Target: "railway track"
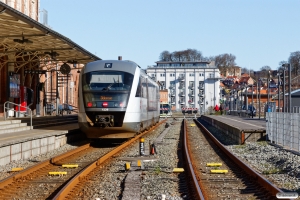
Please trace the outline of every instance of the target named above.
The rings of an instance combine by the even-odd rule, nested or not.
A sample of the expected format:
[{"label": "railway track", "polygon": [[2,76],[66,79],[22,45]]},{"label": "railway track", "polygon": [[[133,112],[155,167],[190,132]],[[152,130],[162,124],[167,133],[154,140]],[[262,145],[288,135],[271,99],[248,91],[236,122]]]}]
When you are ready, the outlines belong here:
[{"label": "railway track", "polygon": [[69,195],[66,191],[70,188],[78,183],[82,183],[87,180],[86,175],[87,174],[106,160],[150,131],[152,131],[155,127],[164,122],[164,120],[148,131],[143,133],[128,141],[116,146],[115,145],[105,146],[102,148],[92,145],[89,143],[65,153],[42,162],[26,169],[22,169],[18,172],[12,172],[12,175],[0,181],[0,199],[62,199]]},{"label": "railway track", "polygon": [[219,142],[210,134],[208,130],[195,120],[184,120],[185,128],[186,151],[188,152],[188,162],[190,166],[195,188],[197,199],[272,199],[276,199],[276,194],[282,192],[266,179],[254,171],[239,159],[232,154]]}]

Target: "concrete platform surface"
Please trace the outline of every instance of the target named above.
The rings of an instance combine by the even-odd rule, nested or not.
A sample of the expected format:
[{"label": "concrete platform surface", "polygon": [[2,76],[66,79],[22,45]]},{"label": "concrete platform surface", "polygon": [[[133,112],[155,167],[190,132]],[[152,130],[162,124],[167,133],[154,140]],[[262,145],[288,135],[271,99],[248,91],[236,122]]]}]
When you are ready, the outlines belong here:
[{"label": "concrete platform surface", "polygon": [[206,115],[206,117],[208,117],[235,127],[241,130],[257,130],[266,129],[266,121],[265,119],[253,118],[242,118],[237,116],[227,115]]},{"label": "concrete platform surface", "polygon": [[47,127],[40,129],[35,129],[22,131],[11,133],[0,134],[0,147],[10,145],[16,143],[20,143],[28,141],[51,136],[55,136],[64,135],[70,132],[70,131],[74,131],[79,129],[78,123],[74,123],[70,124],[61,125],[57,126]]}]

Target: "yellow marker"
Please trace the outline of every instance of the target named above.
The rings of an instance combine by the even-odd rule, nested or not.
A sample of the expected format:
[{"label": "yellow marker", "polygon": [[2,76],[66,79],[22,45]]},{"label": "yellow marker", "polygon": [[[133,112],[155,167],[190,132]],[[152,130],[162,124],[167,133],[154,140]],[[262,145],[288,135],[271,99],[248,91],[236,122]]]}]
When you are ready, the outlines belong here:
[{"label": "yellow marker", "polygon": [[145,141],[144,138],[140,138],[140,142],[144,142]]},{"label": "yellow marker", "polygon": [[207,163],[206,166],[211,167],[217,167],[222,166],[222,163]]},{"label": "yellow marker", "polygon": [[63,164],[62,167],[67,168],[77,168],[78,166],[78,164]]},{"label": "yellow marker", "polygon": [[141,167],[141,160],[137,160],[137,166],[140,167]]},{"label": "yellow marker", "polygon": [[228,173],[228,170],[210,170],[211,173]]},{"label": "yellow marker", "polygon": [[23,170],[23,168],[12,168],[11,172],[15,172]]},{"label": "yellow marker", "polygon": [[49,175],[66,175],[68,173],[66,172],[49,172]]},{"label": "yellow marker", "polygon": [[190,124],[191,127],[194,127],[196,125],[194,124]]},{"label": "yellow marker", "polygon": [[126,162],[125,165],[125,170],[129,170],[130,168],[130,162]]},{"label": "yellow marker", "polygon": [[173,172],[184,172],[184,168],[175,168],[174,167]]}]

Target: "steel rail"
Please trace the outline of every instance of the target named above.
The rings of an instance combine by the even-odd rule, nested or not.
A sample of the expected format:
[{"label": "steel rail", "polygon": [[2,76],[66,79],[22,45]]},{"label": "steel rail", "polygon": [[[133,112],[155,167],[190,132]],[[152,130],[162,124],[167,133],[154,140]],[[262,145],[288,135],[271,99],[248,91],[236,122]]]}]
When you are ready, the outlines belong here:
[{"label": "steel rail", "polygon": [[278,188],[272,183],[268,180],[259,174],[255,171],[249,166],[240,159],[234,155],[223,145],[202,125],[199,121],[195,120],[194,119],[195,122],[202,130],[223,152],[241,168],[250,176],[255,180],[263,187],[273,196],[276,196],[277,193],[283,193],[283,191]]},{"label": "steel rail", "polygon": [[[187,123],[185,119],[184,118],[183,122],[184,144],[184,156],[187,162],[187,166],[189,175],[192,177],[193,183],[194,188],[197,194],[197,197],[195,197],[199,200],[203,200],[207,199],[206,194],[205,194],[200,182],[197,174],[195,169],[194,168],[191,157],[189,156],[191,151],[190,150],[188,140],[187,126],[186,123]],[[201,189],[202,188],[202,191]]]},{"label": "steel rail", "polygon": [[151,131],[163,123],[167,121],[165,119],[157,124],[147,131],[146,131],[127,141],[110,152],[100,158],[99,159],[83,169],[66,184],[57,194],[53,199],[58,200],[64,199],[68,199],[68,196],[72,191],[78,183],[88,180],[88,174],[107,160],[117,153],[133,143],[133,142],[137,140]]},{"label": "steel rail", "polygon": [[0,190],[8,186],[14,182],[20,180],[26,179],[26,176],[48,165],[58,161],[59,160],[66,158],[71,155],[81,151],[90,147],[90,144],[87,144],[67,152],[54,157],[48,160],[46,160],[30,167],[19,172],[0,181]]}]

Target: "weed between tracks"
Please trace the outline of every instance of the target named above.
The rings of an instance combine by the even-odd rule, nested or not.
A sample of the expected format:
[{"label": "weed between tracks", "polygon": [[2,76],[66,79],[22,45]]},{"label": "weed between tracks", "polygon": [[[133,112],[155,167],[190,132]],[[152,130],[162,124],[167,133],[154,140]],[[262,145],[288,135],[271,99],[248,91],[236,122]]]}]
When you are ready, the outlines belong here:
[{"label": "weed between tracks", "polygon": [[156,174],[160,174],[161,172],[161,168],[158,166],[156,166],[154,170],[154,171]]}]

